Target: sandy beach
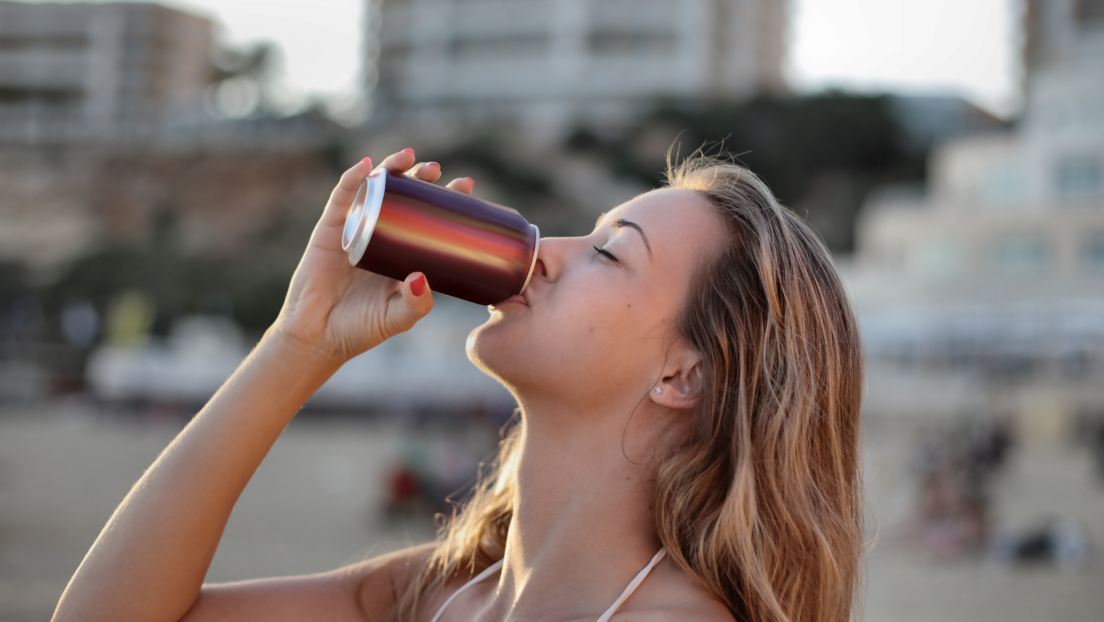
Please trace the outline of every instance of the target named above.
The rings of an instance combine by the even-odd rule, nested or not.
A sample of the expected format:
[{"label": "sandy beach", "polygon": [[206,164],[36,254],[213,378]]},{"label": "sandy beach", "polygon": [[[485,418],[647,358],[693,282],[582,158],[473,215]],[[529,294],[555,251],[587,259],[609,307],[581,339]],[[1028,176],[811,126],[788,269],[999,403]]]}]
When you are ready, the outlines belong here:
[{"label": "sandy beach", "polygon": [[[38,406],[0,410],[0,622],[46,621],[74,569],[119,501],[184,422],[178,417],[124,417],[73,406]],[[305,418],[294,421],[249,485],[234,513],[207,579],[215,582],[323,571],[433,536],[429,520],[388,521],[381,512],[384,474],[410,432],[383,423],[347,418]],[[1104,565],[1098,553],[1085,567],[1067,571],[1043,564],[1030,567],[1011,567],[981,558],[938,560],[902,539],[900,526],[914,506],[907,461],[915,425],[899,421],[874,421],[867,424],[866,461],[872,529],[879,536],[868,557],[864,618],[873,621],[911,622],[938,620],[949,622],[1083,621],[1104,619]],[[1049,516],[1075,519],[1083,525],[1098,548],[1104,541],[1104,487],[1094,480],[1086,454],[1074,448],[1028,446],[1016,452],[996,491],[996,516],[1014,526]]]}]

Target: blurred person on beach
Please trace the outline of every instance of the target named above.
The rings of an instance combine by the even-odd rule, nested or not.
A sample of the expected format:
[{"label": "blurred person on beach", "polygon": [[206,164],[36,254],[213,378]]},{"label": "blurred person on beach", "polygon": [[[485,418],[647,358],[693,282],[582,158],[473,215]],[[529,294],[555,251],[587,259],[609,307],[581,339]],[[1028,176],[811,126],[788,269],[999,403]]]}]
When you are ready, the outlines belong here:
[{"label": "blurred person on beach", "polygon": [[[468,357],[514,393],[519,414],[464,506],[447,521],[435,542],[316,575],[204,586],[203,581],[235,502],[273,444],[302,405],[343,363],[413,326],[433,308],[432,284],[419,272],[397,281],[351,267],[340,243],[346,214],[358,185],[373,168],[367,157],[345,173],[330,197],[292,280],[281,314],[248,358],[145,473],[115,512],[77,570],[57,606],[54,621],[377,620],[440,622],[478,620],[655,620],[847,622],[857,606],[863,530],[858,421],[864,369],[857,323],[828,253],[811,229],[777,202],[766,185],[747,169],[699,154],[668,166],[666,185],[610,210],[585,237],[543,239],[527,291],[490,307],[488,320],[468,337]],[[434,183],[441,168],[407,150],[388,156],[379,166]],[[473,181],[466,177],[447,184],[453,191],[472,193]]]},{"label": "blurred person on beach", "polygon": [[994,520],[992,513],[995,480],[1005,468],[1016,438],[1007,415],[981,419],[968,418],[926,433],[920,440],[916,467],[918,483],[916,522],[907,526],[929,551],[939,558],[948,559],[984,551],[990,538]]}]

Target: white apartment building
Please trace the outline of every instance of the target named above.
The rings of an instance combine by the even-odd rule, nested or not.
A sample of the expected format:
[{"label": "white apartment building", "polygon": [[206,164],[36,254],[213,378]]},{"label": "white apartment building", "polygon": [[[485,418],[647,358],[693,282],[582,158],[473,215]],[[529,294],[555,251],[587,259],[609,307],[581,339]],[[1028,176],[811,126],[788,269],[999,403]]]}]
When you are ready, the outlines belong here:
[{"label": "white apartment building", "polygon": [[[983,276],[1010,275],[1021,281],[1033,274],[1045,280],[1104,274],[1104,72],[1104,15],[1101,20],[1081,25],[1074,36],[1062,31],[1064,55],[1031,71],[1026,110],[1016,131],[951,141],[936,149],[931,159],[929,188],[924,196],[904,197],[885,196],[868,204],[859,232],[859,260],[896,268],[920,279],[937,280]],[[1047,11],[1058,13],[1076,7],[1076,0],[1052,0],[1044,4]]]},{"label": "white apartment building", "polygon": [[[921,193],[886,193],[867,202],[857,233],[857,254],[846,273],[862,318],[869,356],[961,380],[969,376],[1013,384],[1044,376],[1066,386],[1047,399],[1055,412],[1104,411],[1104,393],[1095,381],[1104,375],[1104,0],[1029,0],[1026,4],[1026,109],[1014,131],[949,141],[935,149],[930,161],[928,189]],[[879,393],[872,382],[870,395],[888,409],[910,407],[902,402],[915,398],[913,406],[950,399],[944,406],[951,410],[978,406],[994,396],[929,387],[920,395]]]},{"label": "white apartment building", "polygon": [[202,103],[203,92],[211,81],[213,22],[195,15],[152,4],[126,3],[85,4],[69,3],[30,4],[0,1],[0,143],[53,143],[87,139],[145,137],[163,117],[178,109]]},{"label": "white apartment building", "polygon": [[732,97],[785,89],[781,68],[786,36],[787,0],[370,0],[367,21],[368,87],[381,120],[408,120],[415,124],[445,120],[512,120],[539,132],[555,134],[578,120],[623,124],[625,115],[662,98]]}]

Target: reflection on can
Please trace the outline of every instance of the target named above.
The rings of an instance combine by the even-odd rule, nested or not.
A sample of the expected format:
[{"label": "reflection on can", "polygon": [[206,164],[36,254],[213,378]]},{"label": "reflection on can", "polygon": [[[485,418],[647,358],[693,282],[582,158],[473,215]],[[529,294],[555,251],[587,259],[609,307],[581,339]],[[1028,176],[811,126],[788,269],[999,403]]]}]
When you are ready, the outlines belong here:
[{"label": "reflection on can", "polygon": [[347,216],[342,244],[352,264],[360,268],[399,280],[416,271],[424,272],[433,290],[481,305],[493,304],[524,291],[532,272],[539,242],[539,231],[515,210],[407,176],[380,169],[368,176],[359,188]]}]

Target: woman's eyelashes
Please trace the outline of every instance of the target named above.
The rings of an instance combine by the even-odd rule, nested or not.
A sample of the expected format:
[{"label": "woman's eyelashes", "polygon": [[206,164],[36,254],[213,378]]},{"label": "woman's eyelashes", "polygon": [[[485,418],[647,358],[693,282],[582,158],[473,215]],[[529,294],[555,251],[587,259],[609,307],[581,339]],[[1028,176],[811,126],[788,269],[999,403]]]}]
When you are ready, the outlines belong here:
[{"label": "woman's eyelashes", "polygon": [[619,262],[618,258],[609,252],[594,245],[594,250],[599,254],[614,262]]}]

